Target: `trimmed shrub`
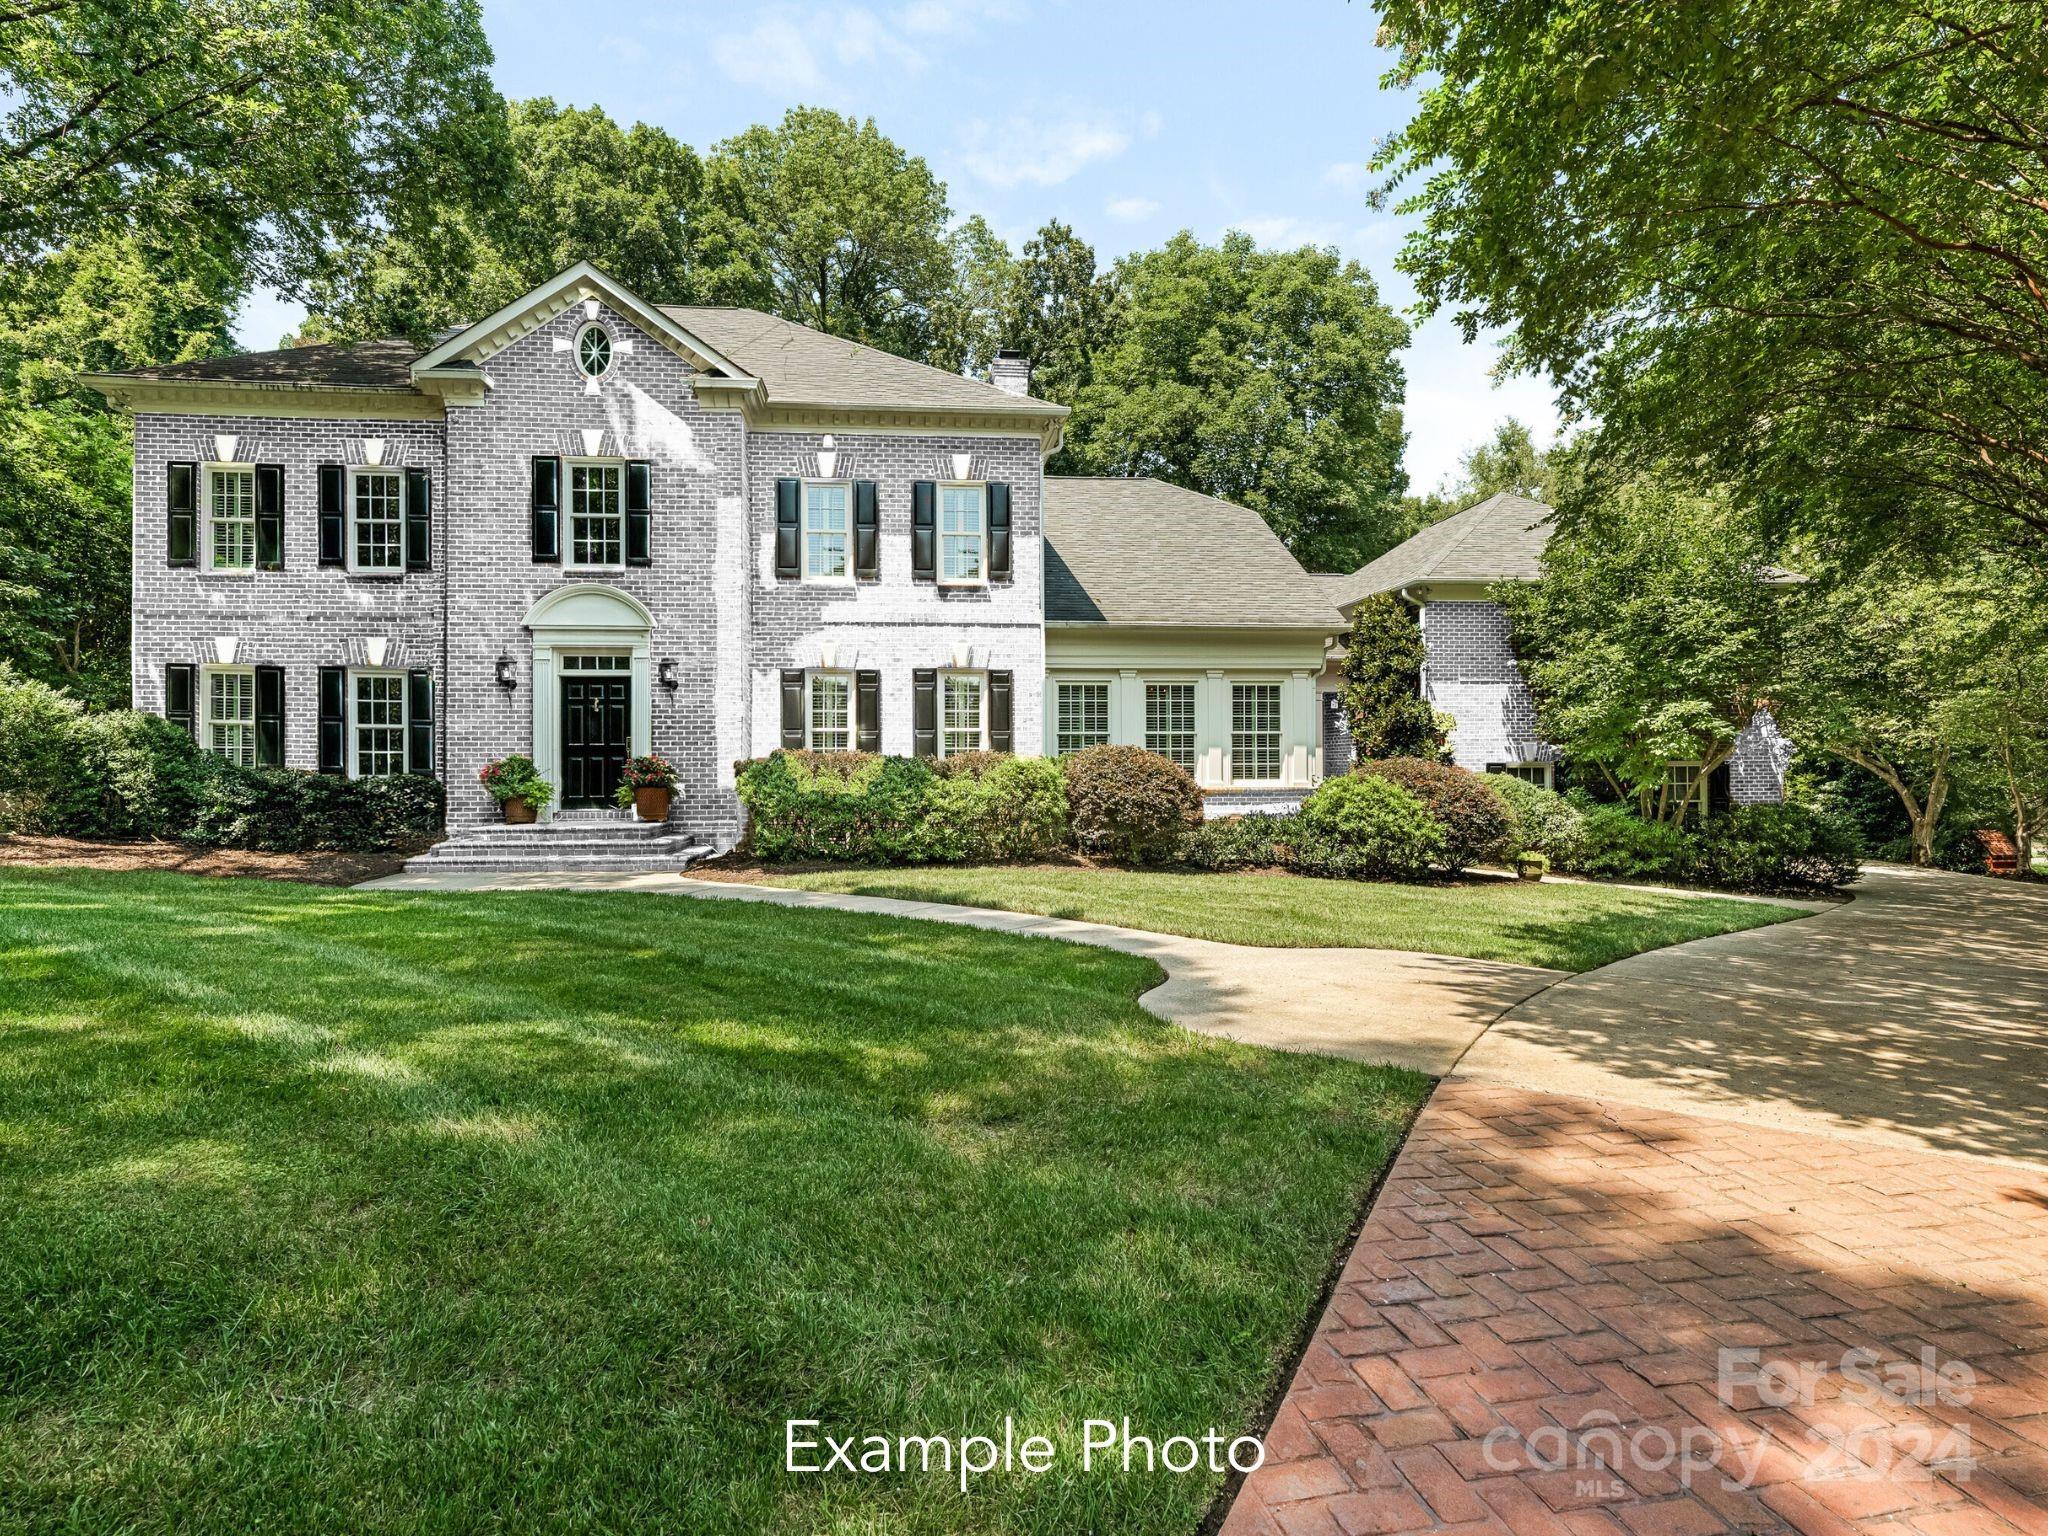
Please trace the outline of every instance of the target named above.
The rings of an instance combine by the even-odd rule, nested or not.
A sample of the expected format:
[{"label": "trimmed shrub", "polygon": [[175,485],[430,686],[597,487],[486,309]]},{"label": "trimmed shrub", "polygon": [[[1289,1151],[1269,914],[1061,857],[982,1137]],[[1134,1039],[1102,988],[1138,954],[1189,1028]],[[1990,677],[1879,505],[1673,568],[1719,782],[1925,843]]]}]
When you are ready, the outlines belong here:
[{"label": "trimmed shrub", "polygon": [[1295,866],[1307,873],[1322,873],[1354,878],[1418,878],[1447,857],[1445,828],[1430,814],[1422,799],[1383,775],[1349,775],[1325,781],[1306,798],[1299,818],[1301,831],[1293,850]]},{"label": "trimmed shrub", "polygon": [[1862,850],[1856,828],[1848,816],[1793,804],[1766,804],[1735,807],[1707,818],[1694,838],[1692,877],[1708,884],[1743,890],[1823,890],[1841,888],[1857,877]]},{"label": "trimmed shrub", "polygon": [[418,841],[439,830],[443,822],[444,796],[441,782],[426,774],[354,779],[284,768],[244,768],[210,759],[203,798],[189,833],[191,840],[216,846],[278,852],[321,851],[373,851]]},{"label": "trimmed shrub", "polygon": [[[954,857],[1005,859],[1047,858],[1064,850],[1071,836],[1065,776],[1058,761],[1044,758],[1019,758],[1004,754],[976,753],[938,760],[954,766],[933,781],[927,831],[933,842],[965,849]],[[969,766],[962,758],[980,759]]]},{"label": "trimmed shrub", "polygon": [[1501,850],[1502,858],[1511,861],[1526,850],[1543,854],[1555,870],[1575,869],[1583,852],[1584,830],[1582,811],[1562,794],[1507,774],[1489,774],[1482,777],[1508,807],[1512,823]]},{"label": "trimmed shrub", "polygon": [[1512,824],[1510,810],[1499,794],[1480,776],[1452,765],[1418,758],[1393,758],[1359,764],[1353,774],[1389,780],[1418,799],[1442,830],[1442,850],[1439,861],[1443,868],[1454,874],[1479,861],[1499,856]]},{"label": "trimmed shrub", "polygon": [[[768,861],[812,859],[899,863],[1048,856],[1064,847],[1068,835],[1064,780],[1058,763],[983,752],[945,760],[779,750],[768,757],[739,765],[736,783],[749,820],[742,851]],[[946,773],[936,772],[938,763],[951,763]]]},{"label": "trimmed shrub", "polygon": [[1189,834],[1202,824],[1202,794],[1191,775],[1167,757],[1134,746],[1107,744],[1089,747],[1063,759],[1073,834],[1082,850],[1133,864],[1161,863],[1175,858]]},{"label": "trimmed shrub", "polygon": [[185,729],[154,715],[125,710],[77,716],[66,731],[64,784],[50,805],[48,819],[53,831],[84,838],[180,838],[186,836],[209,792],[217,770],[226,765],[200,751]]},{"label": "trimmed shrub", "polygon": [[1619,805],[1591,805],[1582,808],[1582,846],[1574,869],[1580,873],[1610,879],[1669,881],[1687,879],[1695,863],[1693,836],[1679,825],[1643,820]]},{"label": "trimmed shrub", "polygon": [[80,716],[82,705],[50,685],[21,677],[0,661],[0,833],[42,831],[48,827],[52,804],[66,783],[69,731]]},{"label": "trimmed shrub", "polygon": [[1220,871],[1285,867],[1288,862],[1288,847],[1299,833],[1299,818],[1291,814],[1254,813],[1207,820],[1185,838],[1180,860],[1203,870]]}]

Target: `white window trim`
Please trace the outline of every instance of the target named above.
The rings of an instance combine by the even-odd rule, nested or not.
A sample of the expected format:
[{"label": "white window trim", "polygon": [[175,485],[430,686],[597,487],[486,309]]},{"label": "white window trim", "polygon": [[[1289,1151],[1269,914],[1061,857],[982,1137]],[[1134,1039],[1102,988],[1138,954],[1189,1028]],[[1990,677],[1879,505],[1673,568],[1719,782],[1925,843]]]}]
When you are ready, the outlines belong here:
[{"label": "white window trim", "polygon": [[[562,548],[565,574],[616,574],[625,572],[626,522],[626,460],[620,457],[580,456],[565,459],[562,495]],[[616,468],[619,476],[619,537],[620,559],[615,563],[584,564],[574,562],[575,530],[574,471],[578,468]]]},{"label": "white window trim", "polygon": [[1542,771],[1541,787],[1548,789],[1555,789],[1555,765],[1547,760],[1536,759],[1504,760],[1497,771],[1519,777],[1515,770],[1530,768],[1536,768]]},{"label": "white window trim", "polygon": [[[855,583],[856,561],[856,537],[853,481],[838,479],[807,479],[801,482],[799,516],[800,564],[801,580],[806,583],[833,586],[850,586]],[[841,576],[819,574],[813,570],[811,560],[810,492],[815,488],[840,488],[846,492],[845,567]]]},{"label": "white window trim", "polygon": [[212,679],[225,674],[249,677],[251,709],[248,725],[250,733],[251,765],[256,763],[256,732],[255,665],[208,665],[201,666],[198,675],[198,696],[194,703],[199,744],[203,752],[225,758],[225,754],[217,753],[212,744]]},{"label": "white window trim", "polygon": [[[405,572],[405,522],[407,507],[407,478],[403,467],[386,465],[352,465],[347,468],[345,491],[346,500],[345,543],[346,569],[350,574],[372,577],[402,577]],[[393,477],[398,481],[398,507],[397,562],[389,566],[363,566],[358,561],[356,488],[359,477],[372,474]]]},{"label": "white window trim", "polygon": [[[578,327],[571,345],[571,362],[579,377],[594,382],[600,382],[609,377],[617,368],[621,350],[619,340],[602,321],[591,320]],[[582,345],[584,337],[592,331],[600,331],[605,337],[609,347],[607,364],[602,371],[592,374],[584,369],[582,361]]]},{"label": "white window trim", "polygon": [[[201,518],[203,537],[199,570],[202,574],[220,577],[254,577],[257,573],[254,530],[256,491],[254,481],[256,466],[253,462],[205,462],[200,465]],[[213,564],[214,526],[212,483],[215,475],[222,473],[246,474],[251,477],[251,557],[248,566],[218,567]]]},{"label": "white window trim", "polygon": [[358,705],[357,680],[364,677],[391,677],[399,680],[399,767],[395,772],[405,774],[410,742],[410,691],[408,673],[403,669],[363,667],[348,669],[346,695],[347,778],[353,780],[362,776],[359,768]]},{"label": "white window trim", "polygon": [[945,704],[948,679],[972,679],[979,685],[978,731],[976,745],[958,751],[987,751],[989,738],[989,718],[988,675],[985,670],[970,668],[940,669],[938,674],[936,706],[936,754],[942,758],[958,754],[948,750]]},{"label": "white window trim", "polygon": [[1166,674],[1162,675],[1146,674],[1139,677],[1136,703],[1139,714],[1135,732],[1137,743],[1147,751],[1157,751],[1148,744],[1150,736],[1146,692],[1148,687],[1184,687],[1190,690],[1192,703],[1191,744],[1192,764],[1187,768],[1191,775],[1200,772],[1204,752],[1202,735],[1203,703],[1202,678],[1195,675]]},{"label": "white window trim", "polygon": [[[1234,785],[1279,785],[1285,783],[1288,763],[1288,745],[1286,727],[1286,679],[1275,677],[1233,675],[1225,679],[1226,692],[1225,704],[1228,714],[1223,737],[1228,769],[1228,782]],[[1278,691],[1279,711],[1275,729],[1278,740],[1276,773],[1271,777],[1248,777],[1240,773],[1236,741],[1236,689],[1240,687],[1271,687]]]},{"label": "white window trim", "polygon": [[1108,675],[1084,674],[1064,674],[1049,679],[1050,690],[1052,754],[1056,757],[1064,755],[1060,742],[1059,715],[1059,693],[1062,688],[1070,686],[1090,686],[1104,688],[1106,705],[1104,742],[1113,743],[1116,739],[1117,690],[1115,677]]},{"label": "white window trim", "polygon": [[[853,672],[841,669],[818,668],[806,671],[804,699],[804,738],[806,749],[814,751],[857,751],[859,735],[857,680]],[[820,748],[814,734],[813,688],[820,680],[843,681],[847,690],[847,712],[846,745],[842,748]]]},{"label": "white window trim", "polygon": [[[949,480],[938,482],[934,495],[935,577],[939,586],[966,589],[985,587],[989,584],[988,485],[987,481]],[[980,555],[978,576],[971,578],[949,578],[945,573],[945,541],[948,536],[944,526],[944,495],[948,489],[973,489],[979,492],[976,535]]]}]

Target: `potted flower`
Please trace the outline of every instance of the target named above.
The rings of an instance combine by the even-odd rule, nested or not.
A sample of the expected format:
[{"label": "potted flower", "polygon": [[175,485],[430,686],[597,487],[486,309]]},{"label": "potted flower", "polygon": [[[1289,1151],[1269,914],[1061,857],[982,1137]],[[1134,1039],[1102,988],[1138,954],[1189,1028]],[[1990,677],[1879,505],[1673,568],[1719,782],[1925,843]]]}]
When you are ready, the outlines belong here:
[{"label": "potted flower", "polygon": [[671,800],[677,785],[677,775],[673,766],[660,754],[651,753],[630,758],[623,767],[621,789],[630,791],[634,808],[639,819],[649,822],[664,822],[668,817]]},{"label": "potted flower", "polygon": [[502,808],[505,821],[510,824],[531,824],[553,797],[553,788],[540,776],[532,758],[523,754],[515,754],[486,764],[479,772],[480,783]]},{"label": "potted flower", "polygon": [[1525,881],[1541,881],[1548,870],[1548,859],[1543,853],[1530,849],[1525,849],[1516,856],[1515,867],[1518,876]]}]

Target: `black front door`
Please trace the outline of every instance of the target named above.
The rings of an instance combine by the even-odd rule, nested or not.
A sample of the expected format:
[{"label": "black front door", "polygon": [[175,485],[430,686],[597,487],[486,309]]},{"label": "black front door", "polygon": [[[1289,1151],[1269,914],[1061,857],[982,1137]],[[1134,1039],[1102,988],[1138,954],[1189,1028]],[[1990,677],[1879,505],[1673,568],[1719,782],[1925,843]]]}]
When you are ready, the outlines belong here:
[{"label": "black front door", "polygon": [[629,753],[630,678],[622,676],[568,677],[562,680],[562,806],[567,807],[610,805]]}]

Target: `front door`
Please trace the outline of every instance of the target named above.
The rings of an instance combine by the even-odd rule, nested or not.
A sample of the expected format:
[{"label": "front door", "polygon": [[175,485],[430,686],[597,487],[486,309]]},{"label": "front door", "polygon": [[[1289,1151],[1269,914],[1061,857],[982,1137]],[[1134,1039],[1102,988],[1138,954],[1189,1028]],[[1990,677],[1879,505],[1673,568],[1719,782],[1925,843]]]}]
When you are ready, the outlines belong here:
[{"label": "front door", "polygon": [[562,681],[562,804],[565,808],[610,805],[629,753],[629,735],[631,680],[629,676],[564,677]]}]

